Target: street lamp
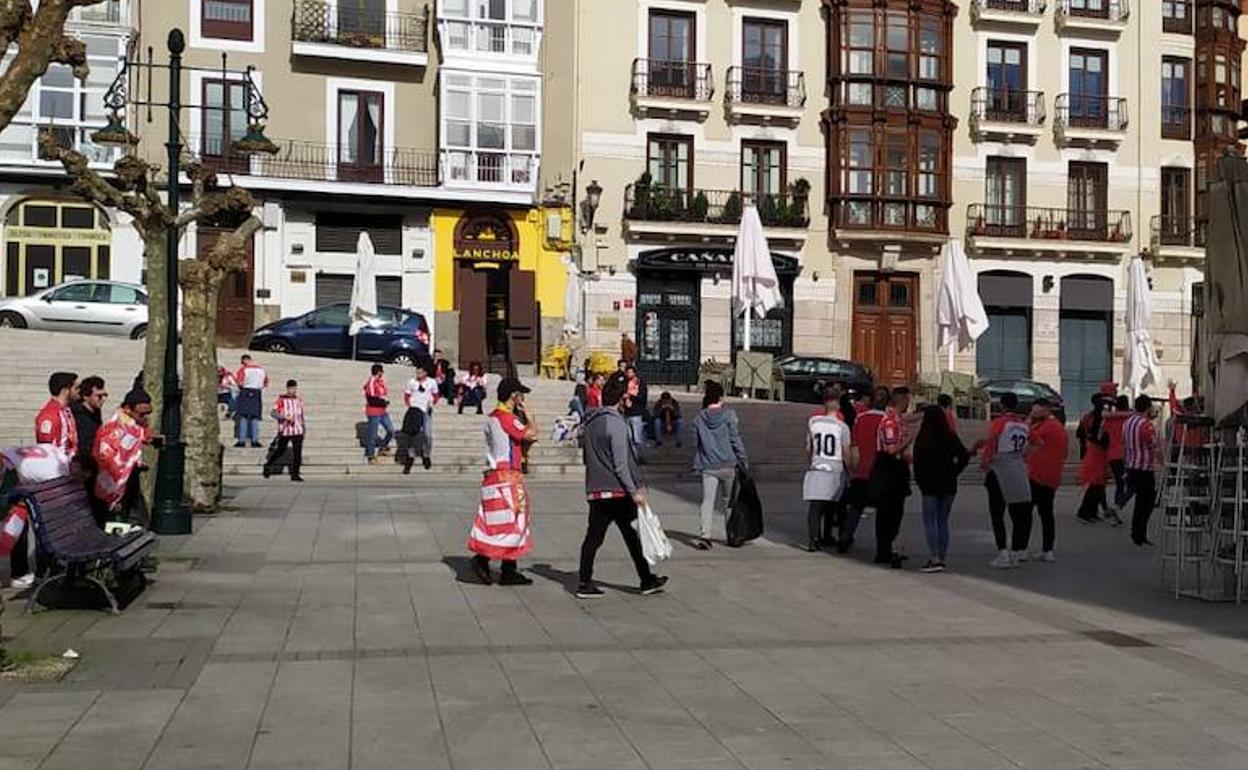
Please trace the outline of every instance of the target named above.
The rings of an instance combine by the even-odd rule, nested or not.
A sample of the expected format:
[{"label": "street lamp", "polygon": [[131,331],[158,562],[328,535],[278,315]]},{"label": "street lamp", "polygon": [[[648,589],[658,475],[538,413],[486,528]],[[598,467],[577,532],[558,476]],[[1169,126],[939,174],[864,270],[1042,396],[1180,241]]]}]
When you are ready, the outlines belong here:
[{"label": "street lamp", "polygon": [[[139,141],[125,126],[121,116],[128,105],[147,107],[149,123],[152,107],[165,107],[168,112],[167,160],[168,164],[167,208],[176,217],[180,209],[180,169],[183,146],[180,119],[183,105],[181,99],[182,55],[185,49],[185,39],[181,30],[175,28],[168,34],[167,45],[169,60],[167,64],[154,63],[151,46],[147,50],[147,61],[126,59],[103,100],[111,113],[107,126],[91,134],[92,142],[132,147]],[[151,529],[160,534],[190,534],[192,529],[191,513],[184,500],[185,446],[181,439],[181,411],[182,393],[177,373],[178,319],[178,266],[179,228],[171,222],[166,235],[166,319],[169,327],[165,345],[161,431],[164,440],[158,449],[157,471]],[[231,74],[226,69],[226,58],[223,53],[221,69],[190,67],[184,69],[218,73],[223,79],[232,74],[244,83],[248,133],[233,145],[240,154],[275,153],[278,149],[263,133],[267,106],[251,78],[251,68]],[[131,100],[128,93],[129,73],[131,66],[148,73],[146,99]],[[152,98],[152,70],[167,69],[169,90],[167,102]],[[230,106],[186,105],[193,109],[227,111]]]}]

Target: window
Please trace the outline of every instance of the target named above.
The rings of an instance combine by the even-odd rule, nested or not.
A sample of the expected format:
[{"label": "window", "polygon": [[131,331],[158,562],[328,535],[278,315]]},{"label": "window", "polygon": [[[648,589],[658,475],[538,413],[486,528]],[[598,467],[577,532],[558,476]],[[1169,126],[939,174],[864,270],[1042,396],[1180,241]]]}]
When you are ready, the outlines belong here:
[{"label": "window", "polygon": [[1162,57],[1161,112],[1162,136],[1166,138],[1186,140],[1190,138],[1190,119],[1191,115],[1189,89],[1191,61],[1185,58]]},{"label": "window", "polygon": [[1069,0],[1069,11],[1070,15],[1102,18],[1108,18],[1109,9],[1108,6],[1109,0]]},{"label": "window", "polygon": [[1026,160],[1021,158],[988,157],[987,161],[985,187],[985,221],[989,234],[1019,237],[1023,236],[1026,219]]},{"label": "window", "polygon": [[[25,102],[8,126],[0,134],[0,162],[31,164],[40,161],[36,142],[41,131],[48,129],[61,146],[77,148],[94,164],[109,164],[119,155],[120,149],[92,144],[89,134],[106,123],[108,114],[103,102],[103,95],[117,74],[123,52],[123,42],[118,38],[86,35],[81,38],[85,44],[90,72],[85,82],[74,77],[70,67],[52,64],[31,88]],[[13,58],[9,53],[0,60],[0,68],[7,69]]]},{"label": "window", "polygon": [[985,117],[990,120],[1013,122],[1027,122],[1027,43],[990,40],[987,45],[987,68],[986,79],[988,90]]},{"label": "window", "polygon": [[446,161],[445,169],[451,182],[500,184],[530,187],[535,183],[540,125],[538,82],[534,77],[448,73],[443,78],[442,120],[442,140]]},{"label": "window", "polygon": [[[904,129],[888,131],[885,136],[884,153],[884,197],[891,199],[909,197],[909,177],[908,136]],[[903,227],[906,222],[907,206],[905,202],[886,200],[883,207],[884,224],[894,227]]]},{"label": "window", "polygon": [[1071,238],[1089,240],[1105,240],[1107,233],[1107,165],[1103,163],[1073,162],[1069,162],[1068,196],[1068,227]]},{"label": "window", "polygon": [[689,98],[695,97],[697,74],[695,62],[694,14],[651,10],[649,17],[648,70],[647,95]]},{"label": "window", "polygon": [[1095,128],[1108,127],[1107,89],[1108,52],[1101,50],[1071,48],[1069,70],[1068,119],[1071,126]]},{"label": "window", "polygon": [[541,24],[540,12],[541,0],[441,0],[437,14],[441,24],[443,45],[451,52],[477,53],[533,57],[537,55]]},{"label": "window", "polygon": [[52,296],[53,301],[74,302],[91,302],[95,300],[94,296],[96,284],[89,282],[79,282],[57,289]]},{"label": "window", "polygon": [[1168,33],[1191,34],[1192,30],[1191,7],[1188,0],[1162,0],[1163,31]]},{"label": "window", "polygon": [[1163,244],[1191,245],[1192,226],[1191,215],[1191,171],[1186,168],[1162,167],[1161,172],[1161,210],[1159,226],[1159,237]]},{"label": "window", "polygon": [[112,304],[133,305],[145,304],[141,293],[133,287],[116,284],[97,284],[98,288],[96,295],[96,301]]},{"label": "window", "polygon": [[247,126],[245,103],[246,93],[245,84],[240,81],[205,80],[203,84],[203,102],[205,109],[201,111],[203,124],[202,154],[222,171],[245,172],[249,167],[248,157],[233,151],[233,143],[245,135]]},{"label": "window", "polygon": [[786,103],[788,87],[787,40],[788,27],[784,21],[748,18],[743,21],[742,84],[743,98],[754,103]]},{"label": "window", "polygon": [[338,176],[340,180],[379,182],[384,178],[384,94],[377,92],[343,90],[338,92],[338,139],[337,156]]},{"label": "window", "polygon": [[692,137],[682,136],[653,134],[648,137],[647,148],[647,167],[653,186],[664,188],[669,191],[685,193],[691,192],[693,180],[692,171],[693,143]]},{"label": "window", "polygon": [[741,166],[741,189],[747,200],[753,199],[760,208],[760,213],[776,201],[767,202],[768,196],[780,196],[786,192],[786,144],[779,142],[747,142],[742,143]]},{"label": "window", "polygon": [[372,215],[353,213],[324,212],[316,215],[316,226],[315,247],[318,252],[341,253],[356,253],[360,232],[368,232],[377,254],[399,256],[402,252],[402,218],[398,216]]},{"label": "window", "polygon": [[337,32],[341,39],[349,39],[352,45],[372,47],[384,47],[386,43],[386,0],[337,0]]},{"label": "window", "polygon": [[201,29],[203,37],[248,41],[253,40],[254,18],[254,0],[201,0]]}]

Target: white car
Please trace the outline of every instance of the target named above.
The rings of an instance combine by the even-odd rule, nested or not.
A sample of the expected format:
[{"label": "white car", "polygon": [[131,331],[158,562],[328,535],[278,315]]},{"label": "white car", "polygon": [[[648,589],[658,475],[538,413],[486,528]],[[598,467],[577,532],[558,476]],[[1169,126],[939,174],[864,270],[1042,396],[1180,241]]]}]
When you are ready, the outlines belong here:
[{"label": "white car", "polygon": [[122,282],[98,280],[73,280],[26,297],[0,300],[0,327],[64,331],[120,336],[138,339],[145,337],[148,323],[148,296],[143,286]]}]

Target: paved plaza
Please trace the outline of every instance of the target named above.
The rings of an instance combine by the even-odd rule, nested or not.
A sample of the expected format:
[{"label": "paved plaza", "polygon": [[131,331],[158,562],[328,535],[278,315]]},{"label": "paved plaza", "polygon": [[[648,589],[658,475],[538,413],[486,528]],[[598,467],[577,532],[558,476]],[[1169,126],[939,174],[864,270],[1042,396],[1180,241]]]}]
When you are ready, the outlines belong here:
[{"label": "paved plaza", "polygon": [[[293,485],[283,480],[231,491],[229,511],[197,521],[195,536],[163,539],[159,580],[119,618],[92,612],[48,611],[27,619],[12,599],[2,619],[9,649],[82,653],[78,667],[57,685],[0,684],[0,770],[392,768],[557,770],[900,770],[1248,768],[1248,608],[1178,601],[1161,593],[1154,554],[1130,548],[1125,531],[1076,525],[1069,492],[1060,498],[1058,562],[996,573],[985,566],[993,553],[981,488],[964,487],[955,510],[950,573],[919,575],[923,553],[916,499],[911,498],[904,537],[912,558],[903,572],[868,564],[872,521],[865,520],[852,558],[798,551],[805,522],[795,483],[762,487],[769,511],[767,538],[743,549],[700,552],[678,542],[666,594],[641,598],[618,534],[609,534],[597,570],[608,597],[587,604],[570,595],[585,515],[579,486],[534,484],[536,550],[523,565],[536,583],[523,589],[469,583],[463,545],[478,491],[471,486],[433,487],[415,475],[403,486]],[[696,530],[695,486],[681,482],[654,492],[655,508],[678,541]]]}]

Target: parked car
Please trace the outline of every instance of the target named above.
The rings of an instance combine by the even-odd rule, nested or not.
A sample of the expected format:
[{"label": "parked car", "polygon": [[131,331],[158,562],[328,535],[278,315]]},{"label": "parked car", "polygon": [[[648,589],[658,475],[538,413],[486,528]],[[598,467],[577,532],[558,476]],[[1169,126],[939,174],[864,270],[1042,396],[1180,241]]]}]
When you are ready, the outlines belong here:
[{"label": "parked car", "polygon": [[262,351],[337,358],[353,358],[364,360],[379,361],[408,366],[430,362],[428,325],[424,316],[414,311],[384,306],[378,308],[378,321],[362,329],[354,338],[348,334],[349,306],[346,302],[323,306],[299,316],[279,320],[256,329],[251,336],[248,348]]},{"label": "parked car", "polygon": [[0,301],[0,327],[62,331],[121,336],[140,339],[145,336],[148,324],[148,296],[143,286],[115,281],[77,279],[63,283],[28,296]]},{"label": "parked car", "polygon": [[783,373],[785,385],[785,400],[806,403],[821,403],[823,390],[826,385],[838,383],[852,395],[871,391],[874,385],[873,376],[868,368],[857,362],[832,358],[790,356],[779,360],[777,364]]},{"label": "parked car", "polygon": [[1030,410],[1035,401],[1040,398],[1047,398],[1053,406],[1052,409],[1054,416],[1062,422],[1066,422],[1066,413],[1064,401],[1061,395],[1048,384],[1032,380],[1018,379],[986,380],[980,384],[989,393],[990,403],[990,413],[993,418],[1002,414],[1001,397],[1009,391],[1017,396],[1021,408],[1025,411]]}]

